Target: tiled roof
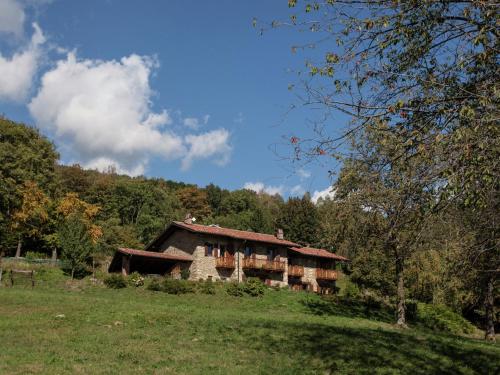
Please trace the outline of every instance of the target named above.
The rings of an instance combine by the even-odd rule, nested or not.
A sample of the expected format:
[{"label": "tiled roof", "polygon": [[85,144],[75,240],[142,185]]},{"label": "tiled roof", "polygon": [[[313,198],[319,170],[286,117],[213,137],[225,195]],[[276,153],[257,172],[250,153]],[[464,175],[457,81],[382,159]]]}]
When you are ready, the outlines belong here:
[{"label": "tiled roof", "polygon": [[323,249],[312,248],[310,247],[290,247],[290,249],[301,254],[309,256],[319,257],[332,259],[342,261],[350,261],[349,259]]},{"label": "tiled roof", "polygon": [[118,251],[125,254],[134,255],[145,257],[163,259],[171,260],[186,261],[193,261],[193,257],[186,255],[185,256],[179,255],[169,254],[158,252],[146,251],[127,248],[119,248]]},{"label": "tiled roof", "polygon": [[176,226],[192,232],[221,236],[250,241],[264,242],[264,243],[287,246],[299,246],[299,245],[291,241],[279,239],[273,235],[232,229],[215,226],[208,226],[196,224],[187,224],[183,222],[175,221],[172,224]]}]

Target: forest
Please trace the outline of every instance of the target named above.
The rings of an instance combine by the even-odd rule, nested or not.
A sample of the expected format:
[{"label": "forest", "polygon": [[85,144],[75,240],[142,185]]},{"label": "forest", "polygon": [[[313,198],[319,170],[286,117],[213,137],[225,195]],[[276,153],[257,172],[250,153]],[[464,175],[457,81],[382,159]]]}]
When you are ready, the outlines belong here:
[{"label": "forest", "polygon": [[[311,108],[322,115],[310,118],[311,127],[302,133],[286,134],[291,162],[298,166],[321,160],[325,165],[340,164],[339,172],[332,175],[334,197],[312,203],[309,195],[287,198],[244,190],[231,191],[212,184],[203,187],[161,179],[118,175],[111,166],[105,173],[61,164],[55,146],[35,128],[4,119],[0,119],[0,252],[5,256],[59,256],[71,263],[72,273],[83,272],[82,264],[103,260],[119,246],[141,248],[171,221],[181,219],[188,211],[201,223],[271,233],[281,227],[289,240],[333,251],[352,260],[343,270],[357,288],[394,301],[397,326],[406,327],[409,300],[449,307],[484,329],[486,338],[494,341],[498,324],[500,252],[500,158],[498,32],[498,6],[488,1],[328,1],[322,3],[288,0],[289,18],[270,22],[252,21],[263,35],[281,28],[289,32],[292,42],[300,31],[300,43],[291,46],[292,53],[304,55],[304,68],[298,72],[297,83],[288,87],[298,95],[293,108]],[[348,126],[337,128],[333,126],[338,112],[350,118]]]},{"label": "forest", "polygon": [[[352,166],[346,165],[336,187],[338,191],[334,198],[321,199],[314,205],[307,193],[302,197],[291,197],[285,200],[280,196],[246,190],[229,191],[213,184],[202,187],[156,178],[132,177],[116,174],[111,167],[106,173],[90,170],[86,170],[77,165],[61,165],[54,145],[36,129],[2,118],[0,122],[1,193],[0,198],[0,249],[3,256],[20,256],[36,258],[48,258],[55,256],[75,262],[76,276],[84,274],[92,259],[98,263],[109,258],[117,247],[142,248],[173,220],[181,220],[188,211],[201,223],[274,234],[275,228],[283,228],[287,238],[305,245],[321,247],[353,259],[343,270],[360,289],[372,291],[381,296],[395,297],[397,293],[396,263],[393,254],[384,250],[389,221],[379,211],[367,209],[345,198],[341,191],[353,183],[350,176]],[[467,214],[458,204],[452,204],[433,216],[418,228],[422,235],[412,248],[408,249],[405,274],[407,298],[448,307],[479,323],[484,320],[484,299],[481,275],[468,260],[468,252],[474,237]]]}]

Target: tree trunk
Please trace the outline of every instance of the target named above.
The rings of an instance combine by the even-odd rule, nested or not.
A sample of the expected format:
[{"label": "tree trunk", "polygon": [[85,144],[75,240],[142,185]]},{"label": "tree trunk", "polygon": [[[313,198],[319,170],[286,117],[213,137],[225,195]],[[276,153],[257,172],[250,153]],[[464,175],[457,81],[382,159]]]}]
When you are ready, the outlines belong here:
[{"label": "tree trunk", "polygon": [[396,261],[396,268],[397,290],[397,320],[396,325],[402,328],[407,328],[406,321],[406,311],[405,300],[404,277],[404,269],[403,260],[398,258]]},{"label": "tree trunk", "polygon": [[54,264],[57,260],[57,248],[53,248],[52,253],[52,257],[51,259],[53,263],[54,261]]},{"label": "tree trunk", "polygon": [[487,282],[486,291],[485,302],[484,300],[485,308],[485,318],[486,320],[485,339],[491,341],[496,341],[495,332],[495,313],[494,308],[495,310],[494,301],[494,276],[490,276]]},{"label": "tree trunk", "polygon": [[18,240],[18,241],[15,257],[18,258],[21,256],[21,251],[22,245],[21,238],[19,235]]},{"label": "tree trunk", "polygon": [[72,268],[71,271],[71,280],[75,279],[74,278],[74,268]]}]

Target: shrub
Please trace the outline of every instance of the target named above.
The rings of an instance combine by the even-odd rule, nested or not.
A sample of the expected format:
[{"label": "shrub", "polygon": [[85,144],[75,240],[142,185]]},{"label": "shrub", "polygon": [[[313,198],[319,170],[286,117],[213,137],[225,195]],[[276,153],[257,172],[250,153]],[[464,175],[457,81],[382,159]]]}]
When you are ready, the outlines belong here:
[{"label": "shrub", "polygon": [[244,289],[245,293],[253,297],[257,297],[263,295],[265,291],[265,286],[261,281],[260,279],[256,278],[249,278],[245,284],[244,285]]},{"label": "shrub", "polygon": [[127,287],[127,283],[125,279],[122,274],[112,274],[110,275],[104,279],[104,283],[108,288],[117,289],[125,288]]},{"label": "shrub", "polygon": [[185,280],[180,280],[168,278],[166,278],[163,282],[162,287],[162,291],[166,292],[165,293],[178,295],[181,294],[193,293],[194,289],[191,283]]},{"label": "shrub", "polygon": [[349,299],[353,298],[354,299],[360,296],[360,291],[357,285],[352,282],[348,282],[347,284],[346,282],[345,288],[343,292],[343,296]]},{"label": "shrub", "polygon": [[237,297],[241,297],[246,294],[255,297],[262,296],[265,292],[266,286],[257,278],[250,278],[243,284],[234,282],[230,283],[226,290],[229,295]]},{"label": "shrub", "polygon": [[146,288],[147,290],[154,291],[160,291],[162,290],[162,286],[160,282],[157,278],[153,278],[148,284]]},{"label": "shrub", "polygon": [[418,303],[417,312],[417,322],[428,328],[435,330],[448,332],[456,334],[465,333],[474,333],[474,328],[472,324],[460,315],[454,312],[447,307],[442,305],[434,305],[422,303]]},{"label": "shrub", "polygon": [[199,291],[203,294],[211,295],[215,295],[216,294],[216,290],[214,284],[211,280],[207,280],[205,281],[199,282]]},{"label": "shrub", "polygon": [[184,280],[188,280],[190,276],[190,272],[189,269],[185,268],[184,267],[181,271],[180,276],[181,274],[181,279]]},{"label": "shrub", "polygon": [[139,287],[144,285],[144,277],[140,274],[137,272],[133,272],[133,273],[129,275],[128,280],[130,285],[132,286]]},{"label": "shrub", "polygon": [[231,282],[228,286],[226,290],[226,293],[232,296],[236,297],[240,297],[244,296],[245,292],[243,285],[244,284],[242,284],[235,282]]}]

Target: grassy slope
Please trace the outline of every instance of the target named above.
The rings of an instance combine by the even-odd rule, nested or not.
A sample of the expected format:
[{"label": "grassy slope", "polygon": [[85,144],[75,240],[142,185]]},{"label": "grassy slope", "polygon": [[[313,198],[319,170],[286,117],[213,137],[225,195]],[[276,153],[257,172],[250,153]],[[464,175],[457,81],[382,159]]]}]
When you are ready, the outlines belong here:
[{"label": "grassy slope", "polygon": [[[54,374],[177,373],[291,374],[330,373],[372,374],[376,373],[447,374],[494,374],[500,367],[500,346],[466,338],[443,335],[413,329],[401,331],[384,322],[340,316],[319,316],[312,314],[302,302],[306,298],[318,298],[300,293],[270,291],[263,299],[229,297],[220,291],[217,296],[199,295],[170,296],[163,293],[134,289],[112,290],[96,287],[87,287],[77,291],[69,288],[39,287],[32,290],[18,286],[13,288],[0,287],[0,374],[50,373]],[[64,314],[66,318],[55,318],[59,314]]]}]

